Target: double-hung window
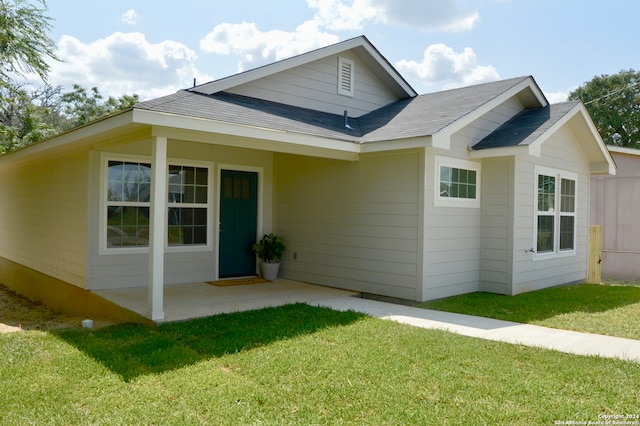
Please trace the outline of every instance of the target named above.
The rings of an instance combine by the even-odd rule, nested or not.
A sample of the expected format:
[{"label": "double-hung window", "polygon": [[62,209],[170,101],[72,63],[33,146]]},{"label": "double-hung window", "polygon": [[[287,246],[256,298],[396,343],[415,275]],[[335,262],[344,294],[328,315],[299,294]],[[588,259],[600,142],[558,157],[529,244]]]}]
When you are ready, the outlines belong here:
[{"label": "double-hung window", "polygon": [[[101,220],[103,232],[101,250],[106,249],[105,253],[116,253],[135,252],[147,249],[149,245],[149,237],[151,185],[151,163],[147,160],[139,160],[133,157],[122,158],[105,158],[104,163],[106,169],[103,175],[105,180],[103,187],[104,214]],[[191,247],[206,246],[209,242],[209,230],[210,204],[209,184],[210,170],[208,166],[180,164],[170,160],[168,168],[167,218],[166,239],[168,247]]]},{"label": "double-hung window", "polygon": [[465,160],[435,156],[435,174],[434,179],[435,185],[434,189],[435,195],[434,205],[438,206],[451,207],[463,207],[476,208],[480,207],[480,174],[481,168],[480,163]]},{"label": "double-hung window", "polygon": [[576,215],[577,175],[572,173],[540,167],[536,171],[536,221],[535,225],[536,253],[543,256],[554,255],[566,255],[575,253],[576,235]]},{"label": "double-hung window", "polygon": [[150,186],[151,182],[151,165],[147,162],[112,160],[108,160],[107,164],[106,207],[106,248],[147,247],[149,243]]},{"label": "double-hung window", "polygon": [[207,245],[208,201],[208,189],[209,169],[204,167],[177,165],[169,165],[168,199],[169,206],[168,215],[168,233],[167,240],[169,246],[184,246]]}]

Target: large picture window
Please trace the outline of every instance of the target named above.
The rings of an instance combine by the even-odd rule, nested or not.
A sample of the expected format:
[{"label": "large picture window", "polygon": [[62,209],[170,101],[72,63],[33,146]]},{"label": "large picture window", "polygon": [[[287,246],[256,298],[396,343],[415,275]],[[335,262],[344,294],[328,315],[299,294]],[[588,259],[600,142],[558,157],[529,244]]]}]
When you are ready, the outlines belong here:
[{"label": "large picture window", "polygon": [[570,173],[544,168],[538,168],[536,175],[536,227],[535,231],[536,241],[536,253],[541,255],[564,254],[574,253],[576,237],[576,201],[577,175]]},{"label": "large picture window", "polygon": [[[151,164],[145,160],[107,158],[104,163],[106,167],[103,199],[105,204],[103,225],[106,230],[106,235],[101,246],[110,251],[121,252],[126,248],[133,249],[149,248],[149,236],[151,184]],[[179,164],[169,161],[168,171],[167,218],[166,238],[168,247],[185,247],[204,246],[208,245],[210,206],[209,181],[210,171],[208,166]]]},{"label": "large picture window", "polygon": [[435,156],[435,174],[434,178],[435,184],[435,206],[460,207],[468,207],[475,208],[480,207],[480,164],[475,162],[457,159]]}]

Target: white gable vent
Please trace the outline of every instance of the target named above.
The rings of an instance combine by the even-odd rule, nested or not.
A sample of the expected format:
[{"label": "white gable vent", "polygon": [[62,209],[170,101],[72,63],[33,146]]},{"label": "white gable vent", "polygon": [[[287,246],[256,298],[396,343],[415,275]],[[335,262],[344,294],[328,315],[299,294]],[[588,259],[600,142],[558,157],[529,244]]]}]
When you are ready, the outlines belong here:
[{"label": "white gable vent", "polygon": [[355,72],[355,65],[354,61],[345,58],[339,57],[338,60],[338,94],[349,96],[353,97],[355,92],[354,88]]}]

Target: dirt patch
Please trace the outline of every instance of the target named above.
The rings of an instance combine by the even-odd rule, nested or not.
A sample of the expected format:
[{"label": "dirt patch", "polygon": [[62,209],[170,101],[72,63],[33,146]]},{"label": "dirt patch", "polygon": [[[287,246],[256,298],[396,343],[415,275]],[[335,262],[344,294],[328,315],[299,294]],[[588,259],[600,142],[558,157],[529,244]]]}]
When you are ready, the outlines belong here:
[{"label": "dirt patch", "polygon": [[[0,333],[16,332],[26,330],[39,330],[43,331],[56,330],[67,328],[82,328],[82,321],[86,318],[75,317],[56,312],[41,303],[33,301],[8,289],[5,285],[0,284]],[[98,328],[115,324],[107,320],[99,320],[93,319],[93,328]]]}]

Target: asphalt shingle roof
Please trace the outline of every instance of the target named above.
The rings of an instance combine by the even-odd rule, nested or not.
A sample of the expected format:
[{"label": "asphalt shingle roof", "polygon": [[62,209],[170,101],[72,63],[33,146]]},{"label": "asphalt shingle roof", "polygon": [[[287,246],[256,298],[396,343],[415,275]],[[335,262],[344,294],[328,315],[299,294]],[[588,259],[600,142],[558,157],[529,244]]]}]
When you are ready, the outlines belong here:
[{"label": "asphalt shingle roof", "polygon": [[472,147],[475,150],[504,147],[510,147],[522,145],[529,145],[548,130],[578,104],[578,101],[553,104],[542,108],[532,109],[525,109],[509,120],[493,132],[484,138]]},{"label": "asphalt shingle roof", "polygon": [[210,95],[184,90],[171,95],[139,103],[134,108],[194,117],[211,120],[350,141],[361,143],[399,139],[432,135],[483,105],[529,77],[522,77],[422,95],[398,101],[360,117],[348,119],[349,128],[345,127],[344,116],[253,98],[221,92]]}]

